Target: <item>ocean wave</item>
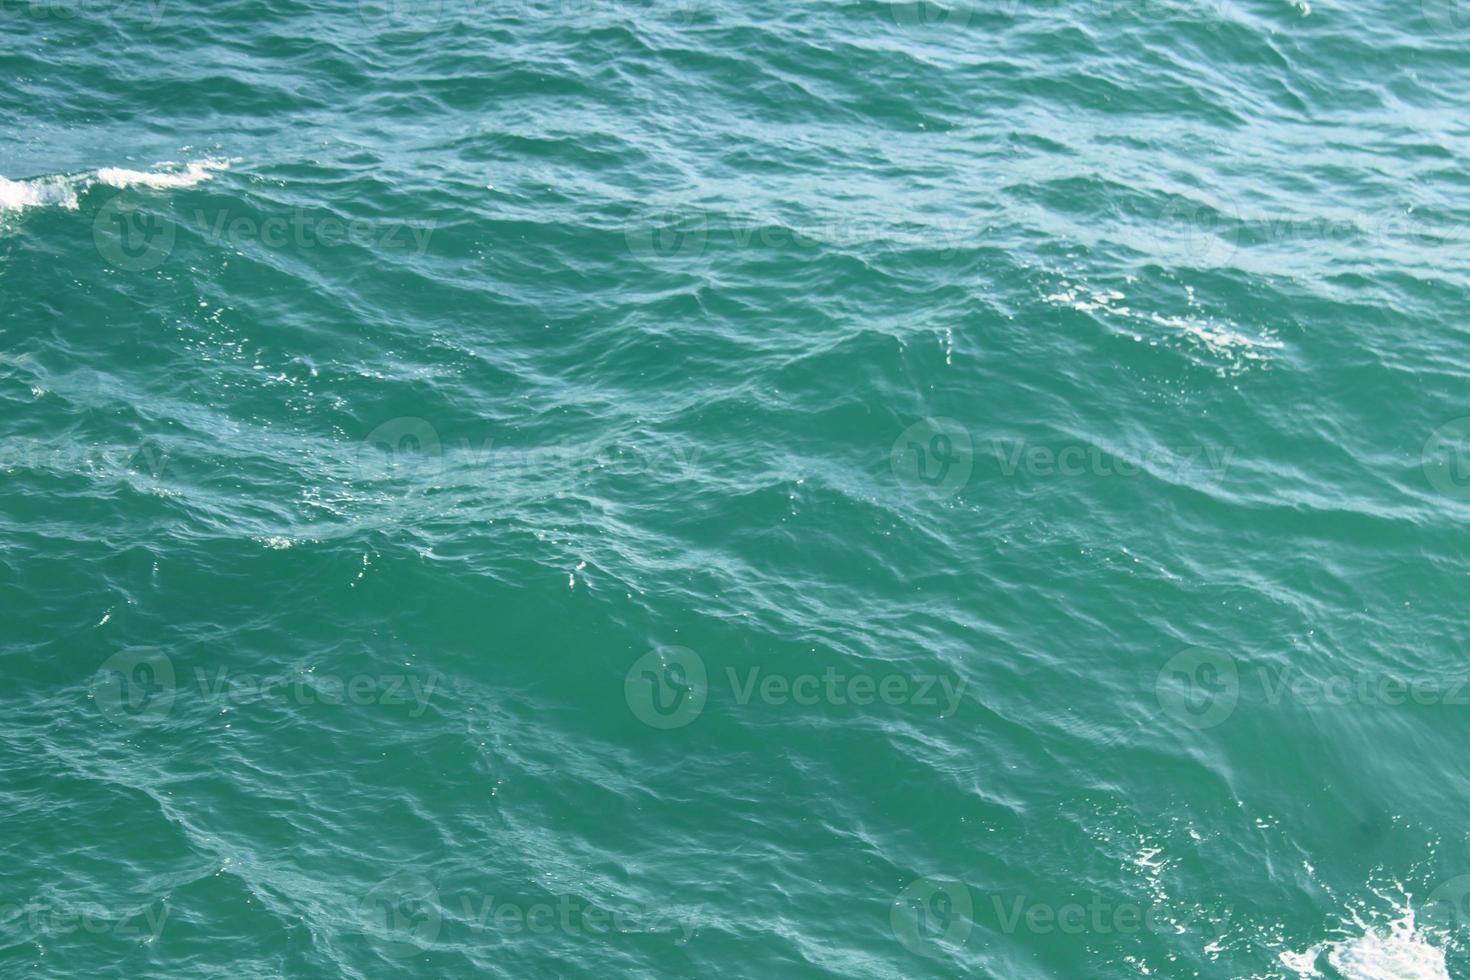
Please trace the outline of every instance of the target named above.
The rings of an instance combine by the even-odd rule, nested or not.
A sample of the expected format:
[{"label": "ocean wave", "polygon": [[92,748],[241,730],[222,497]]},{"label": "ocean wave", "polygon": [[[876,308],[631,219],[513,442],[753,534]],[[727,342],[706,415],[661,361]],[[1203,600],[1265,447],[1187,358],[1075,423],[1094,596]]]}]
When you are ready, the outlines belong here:
[{"label": "ocean wave", "polygon": [[78,208],[77,186],[70,178],[59,176],[47,176],[27,180],[13,181],[0,176],[0,213],[24,210],[28,207],[47,206],[59,206],[70,209]]},{"label": "ocean wave", "polygon": [[[1414,910],[1406,900],[1394,903],[1395,915],[1386,925],[1366,921],[1354,911],[1347,930],[1356,934],[1343,939],[1321,942],[1303,952],[1286,951],[1278,954],[1282,965],[1302,980],[1330,975],[1353,980],[1449,980],[1444,950],[1433,944],[1429,935],[1416,921]],[[1323,958],[1334,973],[1325,975],[1320,968]]]},{"label": "ocean wave", "polygon": [[79,196],[97,183],[116,188],[144,187],[163,189],[190,187],[213,178],[213,172],[230,168],[231,160],[209,158],[180,164],[169,162],[157,163],[155,171],[138,171],[124,168],[108,167],[79,174],[45,175],[27,179],[13,180],[0,176],[0,214],[22,211],[26,208],[52,206],[75,210],[79,205]]},{"label": "ocean wave", "polygon": [[[230,160],[206,159],[206,160],[186,162],[182,171],[166,170],[159,172],[144,172],[123,168],[101,168],[96,173],[97,180],[105,184],[119,188],[142,186],[158,189],[189,187],[213,178],[212,171],[229,169]],[[180,166],[173,163],[160,163],[155,166],[168,168]]]}]

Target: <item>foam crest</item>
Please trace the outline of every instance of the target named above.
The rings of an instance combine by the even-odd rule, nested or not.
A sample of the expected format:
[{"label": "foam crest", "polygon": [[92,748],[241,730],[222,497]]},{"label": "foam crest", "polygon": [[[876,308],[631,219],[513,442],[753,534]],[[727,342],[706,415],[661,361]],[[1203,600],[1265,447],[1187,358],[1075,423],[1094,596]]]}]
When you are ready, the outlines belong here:
[{"label": "foam crest", "polygon": [[1353,930],[1361,933],[1345,939],[1321,943],[1303,952],[1284,952],[1278,955],[1282,964],[1302,980],[1325,976],[1319,967],[1324,957],[1334,976],[1340,976],[1348,980],[1450,980],[1443,950],[1432,944],[1423,930],[1417,925],[1413,909],[1406,903],[1396,906],[1396,917],[1385,926],[1366,923],[1357,914],[1353,914]]},{"label": "foam crest", "polygon": [[162,189],[190,187],[212,178],[214,171],[229,169],[231,160],[206,159],[179,164],[168,162],[157,164],[158,170],[149,172],[113,167],[102,168],[93,173],[74,175],[48,175],[17,181],[0,176],[0,214],[20,211],[30,207],[57,206],[75,210],[79,205],[79,194],[98,183],[117,188],[143,187]]},{"label": "foam crest", "polygon": [[59,206],[71,209],[78,208],[77,187],[70,178],[59,176],[46,176],[28,180],[14,181],[0,176],[0,213],[23,210],[28,207],[47,206]]},{"label": "foam crest", "polygon": [[[159,172],[146,172],[120,168],[102,168],[97,171],[97,179],[107,185],[119,188],[142,186],[158,189],[188,187],[213,178],[212,171],[228,169],[230,163],[226,160],[207,159],[202,161],[192,161],[185,164],[183,170],[166,170]],[[179,166],[172,163],[163,163],[156,166],[167,168]]]}]

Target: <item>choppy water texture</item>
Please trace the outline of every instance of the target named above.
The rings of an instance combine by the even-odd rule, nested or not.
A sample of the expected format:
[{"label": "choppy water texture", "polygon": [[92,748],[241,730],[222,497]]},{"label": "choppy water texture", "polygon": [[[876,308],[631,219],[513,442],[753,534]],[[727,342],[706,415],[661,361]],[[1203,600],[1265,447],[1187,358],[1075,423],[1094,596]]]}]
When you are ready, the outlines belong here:
[{"label": "choppy water texture", "polygon": [[4,595],[0,969],[6,976],[375,977],[1467,977],[1467,593],[1470,17],[1452,1],[1177,0],[881,2],[241,0],[0,2],[0,403],[0,595]]}]

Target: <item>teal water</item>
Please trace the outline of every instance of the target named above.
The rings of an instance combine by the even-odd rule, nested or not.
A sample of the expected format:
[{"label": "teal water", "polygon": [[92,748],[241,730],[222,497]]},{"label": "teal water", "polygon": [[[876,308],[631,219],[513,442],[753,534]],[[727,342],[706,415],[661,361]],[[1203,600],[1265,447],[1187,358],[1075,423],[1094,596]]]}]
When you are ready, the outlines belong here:
[{"label": "teal water", "polygon": [[117,977],[553,977],[1470,977],[1466,640],[1470,504],[1469,15],[1452,0],[927,2],[226,0],[4,0],[0,14],[0,589],[5,605],[0,723],[0,975]]}]

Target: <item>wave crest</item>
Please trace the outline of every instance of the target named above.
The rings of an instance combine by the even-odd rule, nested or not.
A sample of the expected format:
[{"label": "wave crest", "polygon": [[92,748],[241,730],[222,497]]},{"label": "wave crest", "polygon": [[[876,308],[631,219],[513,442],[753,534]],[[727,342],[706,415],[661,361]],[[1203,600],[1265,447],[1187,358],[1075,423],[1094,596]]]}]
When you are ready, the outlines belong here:
[{"label": "wave crest", "polygon": [[13,180],[0,176],[0,214],[18,212],[30,207],[56,206],[75,210],[79,205],[79,195],[98,182],[115,188],[144,187],[163,189],[189,187],[213,178],[213,171],[228,169],[232,161],[212,158],[179,164],[170,162],[158,163],[155,171],[138,171],[124,168],[108,167],[75,175],[48,175],[22,180]]}]

